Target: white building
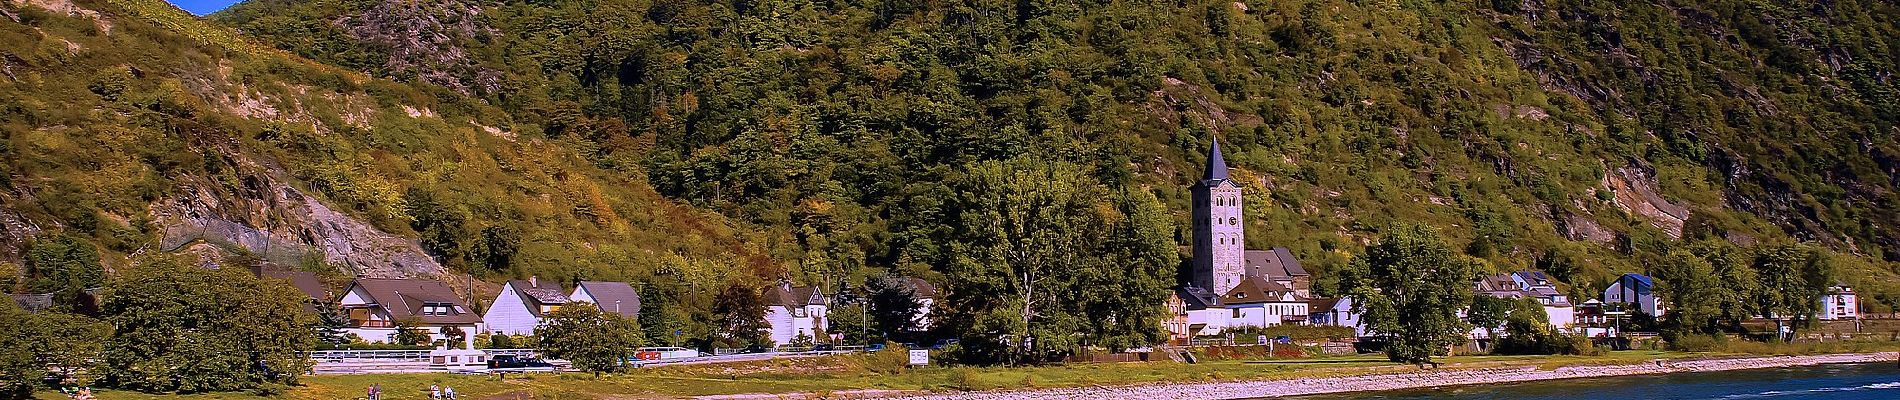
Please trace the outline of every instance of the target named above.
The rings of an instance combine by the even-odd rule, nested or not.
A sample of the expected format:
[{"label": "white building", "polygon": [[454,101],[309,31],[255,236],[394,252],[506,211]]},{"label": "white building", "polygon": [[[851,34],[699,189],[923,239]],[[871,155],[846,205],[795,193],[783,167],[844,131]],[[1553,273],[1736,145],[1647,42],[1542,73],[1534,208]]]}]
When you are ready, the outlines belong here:
[{"label": "white building", "polygon": [[920,305],[914,317],[914,322],[917,329],[922,330],[930,330],[932,322],[930,318],[938,292],[934,285],[921,278],[912,277],[908,280],[914,295]]},{"label": "white building", "polygon": [[577,285],[572,293],[568,296],[570,301],[576,303],[583,302],[591,304],[599,308],[602,312],[617,314],[627,318],[638,318],[641,308],[641,299],[639,293],[627,283],[623,282],[597,281],[582,281]]},{"label": "white building", "polygon": [[1654,291],[1654,283],[1651,278],[1641,274],[1625,273],[1605,289],[1602,299],[1604,303],[1626,303],[1634,305],[1633,311],[1637,311],[1656,317],[1660,317],[1668,311],[1661,298]]},{"label": "white building", "polygon": [[569,301],[569,297],[558,284],[551,282],[541,282],[535,277],[531,277],[527,280],[512,280],[505,283],[496,298],[490,305],[483,317],[485,331],[510,335],[530,335],[540,325],[545,314],[554,312]]},{"label": "white building", "polygon": [[359,278],[349,285],[339,303],[351,319],[350,326],[344,331],[371,342],[393,342],[398,323],[407,322],[428,334],[432,340],[445,340],[444,330],[461,330],[465,348],[471,348],[481,320],[451,288],[439,281],[416,279],[375,279]]},{"label": "white building", "polygon": [[1576,324],[1575,316],[1576,312],[1574,304],[1570,301],[1569,297],[1557,289],[1554,282],[1547,277],[1543,272],[1531,271],[1519,271],[1511,274],[1512,278],[1528,296],[1537,300],[1543,307],[1548,317],[1549,324],[1554,328],[1561,330],[1568,330]]},{"label": "white building", "polygon": [[773,343],[779,345],[789,344],[794,338],[801,336],[809,336],[815,339],[821,336],[822,331],[826,324],[828,305],[822,291],[815,287],[793,287],[788,284],[782,284],[768,289],[765,294],[767,304],[766,319],[770,326],[769,336]]},{"label": "white building", "polygon": [[1257,276],[1248,276],[1221,298],[1223,306],[1228,309],[1230,319],[1227,324],[1228,328],[1245,327],[1267,327],[1285,324],[1305,324],[1309,316],[1308,298],[1300,295],[1293,289]]},{"label": "white building", "polygon": [[1820,299],[1820,311],[1816,318],[1824,320],[1859,319],[1858,296],[1851,288],[1841,284],[1836,284],[1828,289],[1826,293]]},{"label": "white building", "polygon": [[1308,323],[1317,326],[1338,326],[1353,327],[1356,336],[1363,337],[1368,336],[1368,330],[1362,319],[1362,314],[1352,310],[1354,304],[1351,298],[1339,298],[1337,299],[1315,299],[1309,301],[1309,314]]}]

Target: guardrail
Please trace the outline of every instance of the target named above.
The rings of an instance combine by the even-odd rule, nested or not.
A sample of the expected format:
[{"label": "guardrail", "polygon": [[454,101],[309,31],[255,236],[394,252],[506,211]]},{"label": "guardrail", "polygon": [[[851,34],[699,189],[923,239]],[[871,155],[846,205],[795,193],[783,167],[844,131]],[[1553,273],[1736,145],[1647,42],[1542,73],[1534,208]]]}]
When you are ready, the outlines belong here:
[{"label": "guardrail", "polygon": [[[321,350],[308,353],[309,358],[318,362],[375,361],[402,362],[414,361],[425,362],[429,361],[429,355],[433,350]],[[536,355],[537,351],[533,349],[479,349],[491,357],[498,355],[511,355],[529,357]]]}]

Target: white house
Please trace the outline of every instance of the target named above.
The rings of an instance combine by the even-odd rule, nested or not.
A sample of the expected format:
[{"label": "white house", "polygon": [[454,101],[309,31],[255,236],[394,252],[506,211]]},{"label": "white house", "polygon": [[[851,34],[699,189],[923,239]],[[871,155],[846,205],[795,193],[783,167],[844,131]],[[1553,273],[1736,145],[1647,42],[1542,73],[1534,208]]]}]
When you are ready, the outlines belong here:
[{"label": "white house", "polygon": [[623,282],[597,281],[581,281],[569,296],[570,302],[584,302],[592,304],[604,312],[617,314],[629,318],[637,318],[641,309],[641,299],[639,293],[627,283]]},{"label": "white house", "polygon": [[1335,299],[1324,298],[1309,300],[1309,324],[1319,326],[1340,326],[1353,327],[1356,336],[1363,337],[1367,336],[1368,330],[1362,319],[1363,315],[1352,310],[1354,304],[1351,298],[1341,298]]},{"label": "white house", "polygon": [[475,334],[482,317],[472,312],[450,287],[439,281],[416,279],[377,279],[359,278],[351,283],[338,303],[347,313],[351,322],[346,332],[371,342],[392,342],[399,322],[408,322],[429,334],[432,340],[446,340],[445,330],[460,330],[466,348],[472,348]]},{"label": "white house", "polygon": [[1305,324],[1309,315],[1308,299],[1300,295],[1293,289],[1275,282],[1269,281],[1258,276],[1248,276],[1221,298],[1222,305],[1230,312],[1227,327],[1266,327],[1284,324]]},{"label": "white house", "polygon": [[1651,278],[1641,274],[1627,273],[1621,276],[1606,288],[1603,295],[1602,301],[1606,303],[1628,303],[1634,305],[1635,310],[1656,317],[1661,317],[1667,310],[1662,300],[1654,291],[1654,283]]},{"label": "white house", "polygon": [[1858,296],[1851,288],[1841,284],[1836,284],[1828,289],[1826,293],[1820,299],[1820,311],[1816,318],[1824,320],[1858,319]]},{"label": "white house", "polygon": [[938,292],[935,286],[920,278],[912,277],[908,279],[915,296],[919,303],[919,307],[915,316],[914,321],[917,328],[921,330],[927,330],[931,328],[932,321],[929,317],[934,305]]},{"label": "white house", "polygon": [[765,295],[767,304],[766,319],[770,326],[769,335],[774,344],[787,345],[795,338],[801,336],[820,337],[825,324],[828,305],[822,291],[815,287],[793,287],[787,283],[767,289]]},{"label": "white house", "polygon": [[1575,307],[1568,297],[1556,288],[1554,281],[1550,280],[1543,272],[1531,271],[1519,271],[1511,274],[1512,279],[1517,283],[1520,288],[1542,305],[1548,317],[1549,324],[1554,328],[1561,330],[1566,330],[1575,325]]},{"label": "white house", "polygon": [[511,280],[505,283],[496,298],[490,305],[483,318],[486,331],[511,335],[524,335],[533,334],[536,327],[540,325],[545,314],[553,312],[569,302],[569,297],[559,285],[553,282],[540,282],[535,276],[525,280]]}]

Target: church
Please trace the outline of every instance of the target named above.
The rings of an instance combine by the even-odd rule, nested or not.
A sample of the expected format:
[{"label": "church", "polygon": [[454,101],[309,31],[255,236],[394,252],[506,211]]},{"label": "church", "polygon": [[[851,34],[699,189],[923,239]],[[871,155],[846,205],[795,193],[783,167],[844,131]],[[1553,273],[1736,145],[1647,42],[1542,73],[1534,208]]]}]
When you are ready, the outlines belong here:
[{"label": "church", "polygon": [[1188,278],[1175,292],[1167,304],[1174,317],[1162,322],[1174,340],[1183,340],[1198,336],[1216,336],[1228,329],[1307,323],[1311,311],[1309,306],[1311,277],[1287,248],[1259,250],[1245,249],[1244,189],[1231,178],[1217,139],[1212,143],[1204,175],[1192,187],[1193,255]]}]

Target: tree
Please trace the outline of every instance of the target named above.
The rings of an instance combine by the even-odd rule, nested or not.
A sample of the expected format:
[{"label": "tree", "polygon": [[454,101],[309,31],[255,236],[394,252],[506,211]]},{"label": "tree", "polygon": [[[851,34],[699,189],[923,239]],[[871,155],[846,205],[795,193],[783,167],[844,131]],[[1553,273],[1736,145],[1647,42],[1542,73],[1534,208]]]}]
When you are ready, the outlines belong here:
[{"label": "tree", "polygon": [[729,283],[714,301],[712,312],[717,319],[714,346],[741,347],[753,345],[766,345],[771,339],[765,334],[769,327],[765,319],[765,302],[762,292],[757,288],[737,282]]},{"label": "tree", "polygon": [[932,263],[949,278],[948,293],[939,304],[944,311],[942,326],[958,327],[965,363],[1043,362],[1055,360],[1093,345],[1113,350],[1156,344],[1166,337],[1159,324],[1179,256],[1173,237],[1174,230],[1163,206],[1150,193],[1134,189],[1110,190],[1077,165],[1025,156],[1005,161],[989,161],[971,165],[948,185],[956,194],[946,205],[952,225],[937,241],[947,249]]},{"label": "tree", "polygon": [[1760,287],[1753,299],[1758,312],[1779,322],[1789,319],[1801,321],[1810,321],[1819,308],[1818,300],[1834,280],[1832,263],[1822,251],[1805,245],[1793,244],[1776,244],[1757,247],[1753,265]]},{"label": "tree", "polygon": [[459,327],[450,325],[452,326],[444,326],[440,328],[438,333],[444,338],[446,348],[453,349],[461,349],[467,344],[467,339],[466,332]]},{"label": "tree", "polygon": [[828,312],[826,332],[842,335],[842,343],[849,344],[869,344],[873,340],[882,340],[867,323],[869,313],[861,302],[856,302],[832,308]]},{"label": "tree", "polygon": [[67,233],[60,233],[49,238],[32,242],[24,256],[31,278],[28,288],[38,293],[54,293],[56,308],[62,310],[73,310],[84,290],[97,287],[104,281],[104,271],[100,263],[100,257],[97,247],[90,242]]},{"label": "tree", "polygon": [[320,342],[331,345],[342,345],[351,343],[353,335],[346,331],[351,322],[347,313],[340,305],[332,302],[319,300],[315,302],[315,309],[318,322],[318,338]]},{"label": "tree", "polygon": [[396,344],[404,346],[422,346],[431,342],[433,338],[426,331],[418,327],[418,321],[411,318],[395,320],[394,327],[395,332],[391,334],[390,341]]},{"label": "tree", "polygon": [[508,271],[512,266],[513,257],[519,250],[521,240],[519,231],[512,227],[501,225],[492,225],[482,229],[480,233],[480,239],[476,244],[470,255],[473,262],[487,272],[499,272]]},{"label": "tree", "polygon": [[591,304],[581,302],[569,304],[554,312],[546,314],[544,323],[534,331],[540,339],[538,348],[549,357],[570,361],[578,369],[594,372],[597,377],[603,372],[612,372],[624,367],[627,360],[642,343],[641,332],[637,323],[616,313],[606,313]]},{"label": "tree", "polygon": [[1549,316],[1540,303],[1533,299],[1526,298],[1516,301],[1505,301],[1504,305],[1508,308],[1505,324],[1506,336],[1499,340],[1497,348],[1499,352],[1506,354],[1552,354],[1558,351],[1556,337],[1549,323]]},{"label": "tree", "polygon": [[15,400],[30,399],[35,388],[46,373],[45,365],[40,363],[32,350],[31,314],[19,308],[13,301],[0,301],[0,399]]},{"label": "tree", "polygon": [[887,339],[902,335],[918,328],[916,321],[922,302],[917,296],[909,278],[893,274],[887,274],[867,279],[866,283],[867,299],[869,307],[868,311],[876,330],[882,337]]},{"label": "tree", "polygon": [[1686,249],[1672,250],[1657,264],[1650,271],[1657,282],[1657,290],[1664,300],[1670,304],[1670,308],[1663,322],[1664,330],[1672,335],[1716,333],[1721,327],[1726,288],[1718,278],[1715,267],[1705,258]]},{"label": "tree", "polygon": [[1511,300],[1485,295],[1472,296],[1471,304],[1466,313],[1467,321],[1478,328],[1486,330],[1486,337],[1491,339],[1494,347],[1498,341],[1496,329],[1504,325],[1515,303]]},{"label": "tree", "polygon": [[34,315],[28,327],[28,336],[33,338],[30,349],[40,362],[52,366],[64,377],[76,377],[77,372],[94,370],[105,342],[112,332],[112,327],[104,322],[83,315],[63,313],[42,313]]},{"label": "tree", "polygon": [[1472,292],[1471,281],[1478,276],[1477,264],[1471,260],[1457,256],[1434,231],[1421,225],[1401,224],[1391,228],[1362,255],[1354,259],[1342,284],[1364,315],[1363,319],[1369,328],[1387,341],[1386,354],[1394,362],[1419,364],[1432,363],[1432,357],[1446,354],[1450,346],[1461,342],[1470,326],[1458,317],[1458,311],[1471,302]]},{"label": "tree", "polygon": [[109,283],[101,310],[105,320],[114,326],[112,337],[105,343],[105,382],[121,388],[150,392],[210,392],[255,388],[267,383],[291,384],[310,367],[305,353],[315,348],[317,320],[303,308],[306,296],[286,282],[260,280],[238,269],[202,269],[163,256],[144,259]]}]

